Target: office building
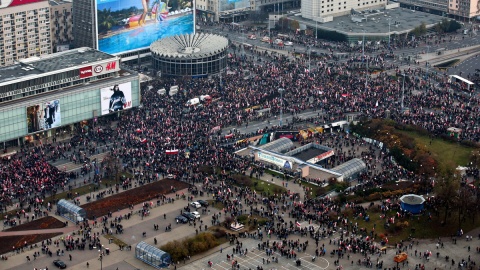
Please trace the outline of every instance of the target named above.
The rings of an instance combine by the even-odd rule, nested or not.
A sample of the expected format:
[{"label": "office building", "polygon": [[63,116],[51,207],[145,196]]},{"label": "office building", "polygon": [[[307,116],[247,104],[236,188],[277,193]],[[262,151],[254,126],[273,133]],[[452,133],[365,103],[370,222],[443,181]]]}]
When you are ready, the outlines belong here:
[{"label": "office building", "polygon": [[5,66],[13,64],[20,59],[43,55],[51,53],[50,13],[49,1],[27,0],[23,1],[15,0],[7,5],[1,5],[0,12],[0,27],[3,31],[0,32],[0,66]]},{"label": "office building", "polygon": [[84,47],[97,48],[97,39],[96,26],[95,24],[96,20],[95,18],[96,14],[95,1],[91,0],[74,0],[72,5],[73,9],[73,27],[72,31],[73,33],[74,39],[73,43],[75,48]]},{"label": "office building", "polygon": [[72,44],[73,40],[72,25],[73,27],[72,12],[72,1],[56,0],[50,0],[50,13],[51,21],[50,25],[51,29],[52,53],[57,52],[68,50]]},{"label": "office building", "polygon": [[326,22],[330,21],[335,17],[351,14],[352,10],[358,11],[379,9],[384,9],[387,3],[387,0],[303,0],[301,8],[301,16],[305,18],[320,22]]},{"label": "office building", "polygon": [[[119,57],[88,48],[81,48],[43,56],[24,59],[13,65],[0,68],[0,142],[5,147],[22,145],[28,142],[34,142],[39,139],[55,136],[70,132],[76,124],[86,126],[91,128],[94,124],[93,119],[132,108],[140,105],[140,96],[139,77],[138,73],[122,69]],[[125,99],[112,102],[112,97],[116,91],[122,91]]]}]

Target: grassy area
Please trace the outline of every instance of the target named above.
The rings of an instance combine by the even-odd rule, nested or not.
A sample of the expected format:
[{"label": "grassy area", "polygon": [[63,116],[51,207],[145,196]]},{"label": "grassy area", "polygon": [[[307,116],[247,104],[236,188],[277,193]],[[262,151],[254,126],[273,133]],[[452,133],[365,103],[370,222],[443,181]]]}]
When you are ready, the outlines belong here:
[{"label": "grassy area", "polygon": [[107,234],[103,236],[107,239],[107,240],[112,239],[113,243],[120,247],[120,246],[127,247],[128,245],[124,242],[118,238],[113,235],[109,234]]},{"label": "grassy area", "polygon": [[432,155],[434,159],[438,161],[440,165],[444,165],[448,163],[453,162],[458,165],[464,166],[468,164],[471,153],[473,148],[468,147],[461,145],[457,143],[446,141],[440,138],[436,138],[432,139],[427,136],[421,135],[415,132],[411,131],[404,131],[398,130],[399,133],[405,134],[410,136],[414,138],[416,143],[420,145],[424,145]]},{"label": "grassy area", "polygon": [[[276,171],[268,169],[265,169],[264,173],[267,173],[275,177],[281,177],[279,178],[284,179],[285,175],[283,173]],[[286,175],[286,180],[288,180],[292,179],[291,177],[287,176]]]},{"label": "grassy area", "polygon": [[303,186],[309,189],[309,191],[308,196],[313,197],[321,196],[332,191],[336,191],[339,192],[344,190],[348,187],[348,183],[344,182],[339,182],[331,183],[328,185],[324,187],[320,186],[304,181],[302,181],[302,186]]},{"label": "grassy area", "polygon": [[461,60],[459,59],[454,59],[444,62],[441,63],[434,66],[435,67],[441,70],[444,69],[454,66]]},{"label": "grassy area", "polygon": [[53,196],[51,196],[45,199],[45,203],[56,201],[62,199],[66,199],[67,197],[67,193],[71,192],[72,193],[74,194],[77,193],[81,195],[84,195],[90,192],[93,192],[95,185],[96,184],[89,184],[76,188],[75,188],[70,191],[67,190],[67,191],[59,193]]},{"label": "grassy area", "polygon": [[217,209],[222,210],[224,209],[225,205],[224,206],[223,202],[218,202],[214,200],[208,200],[206,201],[210,204],[209,205]]},{"label": "grassy area", "polygon": [[276,194],[281,194],[287,192],[287,188],[276,185],[273,183],[265,181],[258,179],[254,178],[252,179],[253,183],[251,187],[251,188],[257,192],[261,193],[265,193],[268,196]]},{"label": "grassy area", "polygon": [[[382,213],[374,207],[366,212],[371,220],[367,221],[363,218],[359,218],[355,219],[350,211],[346,211],[347,216],[354,222],[358,223],[359,228],[365,228],[366,235],[369,235],[375,225],[376,240],[379,242],[384,235],[389,239],[389,244],[394,244],[399,242],[402,240],[407,240],[409,236],[421,239],[435,239],[439,237],[448,237],[457,232],[458,228],[458,220],[456,212],[452,212],[446,225],[440,225],[443,221],[443,212],[439,217],[432,215],[431,220],[427,215],[415,216],[411,218],[405,218],[403,219],[395,218],[395,224],[390,224],[390,228],[385,228],[384,225],[386,220],[381,218]],[[474,223],[471,218],[465,220],[461,226],[464,232],[468,232],[480,226],[480,217],[477,216]],[[385,215],[388,217],[392,217],[396,215],[396,211],[390,211]]]}]

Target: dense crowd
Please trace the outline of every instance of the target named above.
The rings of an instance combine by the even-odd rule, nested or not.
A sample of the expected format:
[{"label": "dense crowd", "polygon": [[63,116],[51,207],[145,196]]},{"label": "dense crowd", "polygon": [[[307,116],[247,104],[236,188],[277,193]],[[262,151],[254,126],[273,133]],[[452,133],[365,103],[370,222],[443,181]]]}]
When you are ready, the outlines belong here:
[{"label": "dense crowd", "polygon": [[[222,147],[248,135],[237,133],[228,139],[214,128],[246,126],[253,121],[265,119],[265,115],[259,115],[255,109],[268,109],[267,117],[278,117],[282,108],[284,113],[296,116],[300,113],[309,110],[317,111],[317,116],[308,120],[320,125],[344,119],[346,113],[354,112],[369,118],[384,118],[389,110],[392,119],[402,123],[420,126],[437,135],[444,134],[449,127],[461,128],[463,139],[480,142],[480,111],[478,95],[473,92],[467,93],[458,89],[444,76],[426,78],[423,70],[419,68],[401,68],[386,61],[385,51],[372,51],[364,57],[358,52],[345,62],[331,61],[329,55],[318,55],[309,62],[306,55],[293,56],[257,48],[247,48],[245,54],[238,46],[230,50],[228,70],[224,76],[196,79],[173,78],[167,79],[158,79],[142,84],[142,107],[122,113],[115,126],[111,128],[109,120],[100,120],[88,134],[79,127],[71,141],[54,141],[23,148],[19,153],[1,161],[1,190],[0,198],[3,208],[14,202],[41,202],[45,195],[70,186],[68,180],[77,175],[63,173],[48,162],[63,159],[84,163],[81,174],[85,175],[105,169],[99,161],[93,164],[87,156],[104,150],[119,158],[121,166],[133,170],[141,169],[150,180],[159,175],[171,175],[184,179],[204,179],[201,166],[212,166],[228,171],[235,169],[241,171],[251,165],[251,159],[234,157],[231,149]],[[373,171],[362,176],[363,181],[408,177],[408,173],[390,162],[386,155],[379,155],[372,150],[365,153],[347,153],[335,158],[343,162],[355,156],[365,159]],[[212,102],[203,106],[185,106],[186,100],[207,94],[213,97]],[[169,89],[173,85],[179,85],[180,92],[172,97],[159,95],[156,91],[161,88]],[[296,129],[304,125],[297,116],[296,121],[287,122],[283,128]],[[367,63],[371,67],[385,70],[376,74],[364,74]],[[376,170],[376,162],[372,163],[372,156],[389,170]],[[340,43],[328,43],[332,50],[338,50],[344,45]],[[267,125],[266,130],[280,129],[277,125]],[[281,100],[278,88],[286,88]],[[296,39],[312,42],[309,38],[300,36]],[[178,154],[168,155],[170,150],[178,150]],[[98,180],[100,175],[96,174],[92,181]],[[401,103],[410,110],[405,111]]]}]

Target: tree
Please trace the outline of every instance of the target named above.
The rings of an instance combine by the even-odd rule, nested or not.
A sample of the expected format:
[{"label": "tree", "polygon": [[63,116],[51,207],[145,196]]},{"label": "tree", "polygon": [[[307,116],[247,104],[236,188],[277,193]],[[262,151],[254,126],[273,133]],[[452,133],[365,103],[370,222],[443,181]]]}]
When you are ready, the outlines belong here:
[{"label": "tree", "polygon": [[411,34],[415,35],[417,37],[421,36],[425,34],[426,34],[427,30],[426,25],[423,21],[419,26],[415,27],[411,32]]},{"label": "tree", "polygon": [[459,194],[458,198],[456,202],[456,205],[458,213],[458,229],[461,229],[463,223],[466,219],[467,216],[470,215],[474,218],[476,214],[474,209],[475,207],[476,197],[473,189],[465,185],[460,188],[458,192]]},{"label": "tree", "polygon": [[447,224],[447,218],[450,210],[454,207],[457,202],[459,195],[460,180],[458,174],[455,174],[455,167],[446,165],[441,173],[440,177],[438,177],[436,182],[435,189],[438,201],[440,205],[444,207],[444,216],[443,225]]}]

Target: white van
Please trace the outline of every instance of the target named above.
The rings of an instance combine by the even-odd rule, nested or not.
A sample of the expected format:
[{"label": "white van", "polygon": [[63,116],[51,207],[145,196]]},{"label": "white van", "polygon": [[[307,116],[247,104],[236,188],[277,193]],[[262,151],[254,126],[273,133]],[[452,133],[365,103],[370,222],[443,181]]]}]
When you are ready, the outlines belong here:
[{"label": "white van", "polygon": [[191,99],[186,102],[186,106],[194,106],[200,103],[200,99],[198,98],[195,98]]}]

